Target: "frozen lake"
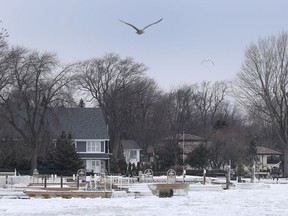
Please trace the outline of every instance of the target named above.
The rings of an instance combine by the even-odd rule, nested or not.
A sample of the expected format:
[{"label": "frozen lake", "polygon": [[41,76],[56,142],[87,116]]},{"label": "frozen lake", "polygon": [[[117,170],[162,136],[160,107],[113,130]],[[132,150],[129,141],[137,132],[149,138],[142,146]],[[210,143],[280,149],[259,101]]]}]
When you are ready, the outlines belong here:
[{"label": "frozen lake", "polygon": [[256,215],[267,216],[288,216],[288,184],[269,184],[269,187],[256,187],[253,189],[235,189],[219,191],[189,191],[188,196],[175,196],[171,198],[159,198],[155,196],[146,196],[137,198],[133,197],[128,197],[105,199],[98,198],[94,199],[87,198],[85,199],[78,198],[68,199],[57,198],[47,199],[34,198],[28,199],[0,199],[0,215],[13,215],[17,216],[28,215],[39,215],[43,216],[60,215],[74,215],[121,216],[137,215],[146,216],[160,216],[179,215],[208,216],[212,215],[217,216],[230,216],[234,215],[241,216],[246,215],[252,216]]}]

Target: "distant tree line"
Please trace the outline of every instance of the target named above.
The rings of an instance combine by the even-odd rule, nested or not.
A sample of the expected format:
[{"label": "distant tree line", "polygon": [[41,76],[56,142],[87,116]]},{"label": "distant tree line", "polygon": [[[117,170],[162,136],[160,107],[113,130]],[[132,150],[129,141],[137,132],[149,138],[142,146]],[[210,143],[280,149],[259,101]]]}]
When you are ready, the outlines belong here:
[{"label": "distant tree line", "polygon": [[[205,138],[209,144],[200,147],[207,148],[208,159],[201,157],[205,166],[208,162],[212,168],[219,168],[231,161],[233,165],[247,162],[247,150],[252,142],[257,136],[257,144],[282,150],[285,154],[285,173],[288,174],[288,150],[287,109],[288,105],[287,94],[288,65],[287,40],[288,36],[286,32],[282,32],[278,37],[274,36],[261,40],[256,44],[250,44],[245,53],[245,60],[240,71],[234,81],[203,82],[183,85],[165,92],[159,88],[156,82],[145,74],[148,69],[144,64],[136,62],[132,57],[123,58],[114,53],[109,53],[102,56],[66,65],[60,62],[56,54],[48,52],[41,52],[17,46],[12,46],[8,43],[4,33],[0,34],[0,117],[1,121],[0,130],[1,139],[0,152],[0,167],[27,168],[32,170],[51,160],[48,156],[51,151],[51,143],[45,127],[47,110],[54,107],[85,107],[85,102],[93,100],[94,104],[102,109],[109,132],[111,142],[112,164],[115,171],[119,168],[119,162],[123,157],[120,144],[120,139],[134,139],[141,147],[143,156],[147,154],[148,148],[152,146],[156,155],[153,168],[163,170],[175,166],[183,165],[183,158],[176,139],[177,135],[183,133],[192,134]],[[77,96],[84,92],[87,100],[76,101]],[[198,153],[191,153],[193,159],[202,152],[197,148]],[[199,168],[204,165],[194,165]],[[167,140],[163,147],[163,140]],[[11,139],[16,137],[17,141]]]}]

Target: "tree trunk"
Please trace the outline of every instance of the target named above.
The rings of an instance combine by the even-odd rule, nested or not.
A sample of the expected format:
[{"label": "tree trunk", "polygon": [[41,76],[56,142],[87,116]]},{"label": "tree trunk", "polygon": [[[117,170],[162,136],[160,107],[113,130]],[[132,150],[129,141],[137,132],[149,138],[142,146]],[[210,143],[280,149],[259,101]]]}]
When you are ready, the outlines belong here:
[{"label": "tree trunk", "polygon": [[117,162],[119,158],[118,159],[119,154],[118,156],[119,147],[121,139],[120,131],[115,127],[109,126],[109,131],[108,131],[110,139],[110,148],[111,152],[109,153],[112,153],[111,157],[113,158],[110,158]]},{"label": "tree trunk", "polygon": [[119,157],[118,158],[119,154],[120,153],[121,154],[124,152],[120,152],[119,152],[119,148],[121,139],[120,134],[119,132],[115,132],[114,137],[113,143],[112,150],[113,155],[112,156],[115,161],[118,161]]},{"label": "tree trunk", "polygon": [[38,143],[34,141],[35,143],[31,146],[34,146],[34,149],[32,149],[31,165],[31,172],[33,175],[33,170],[36,169],[37,169],[38,157]]},{"label": "tree trunk", "polygon": [[288,175],[288,145],[287,143],[284,147],[284,153],[283,157],[284,155],[284,159],[283,163],[284,161],[283,168],[284,169],[283,172],[284,176],[287,177]]}]

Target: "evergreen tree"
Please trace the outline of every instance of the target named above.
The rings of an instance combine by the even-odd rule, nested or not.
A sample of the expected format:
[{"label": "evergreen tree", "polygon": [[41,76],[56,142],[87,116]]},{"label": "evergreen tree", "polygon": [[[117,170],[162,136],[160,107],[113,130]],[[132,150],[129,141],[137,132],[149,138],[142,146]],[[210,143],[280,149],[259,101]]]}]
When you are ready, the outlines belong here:
[{"label": "evergreen tree", "polygon": [[191,166],[194,167],[198,168],[200,171],[200,169],[204,169],[209,163],[209,160],[210,154],[209,150],[203,143],[198,146],[191,152],[188,154],[186,159],[185,162]]},{"label": "evergreen tree", "polygon": [[137,167],[136,168],[138,173],[141,169],[141,165],[139,161],[137,163]]},{"label": "evergreen tree", "polygon": [[128,167],[128,171],[130,174],[132,170],[132,166],[131,162],[129,162]]},{"label": "evergreen tree", "polygon": [[131,169],[131,171],[132,175],[136,175],[137,173],[136,165],[133,163]]},{"label": "evergreen tree", "polygon": [[59,175],[71,175],[76,173],[79,169],[83,168],[83,163],[79,155],[76,151],[74,144],[74,141],[71,134],[66,134],[63,130],[59,138],[57,139],[55,148],[51,155],[50,160],[51,164],[51,168],[53,168],[55,173]]},{"label": "evergreen tree", "polygon": [[81,98],[79,102],[78,107],[83,108],[85,108],[86,105],[82,98]]},{"label": "evergreen tree", "polygon": [[251,165],[253,165],[253,161],[254,163],[257,159],[257,137],[256,137],[249,143],[248,152],[248,158]]}]

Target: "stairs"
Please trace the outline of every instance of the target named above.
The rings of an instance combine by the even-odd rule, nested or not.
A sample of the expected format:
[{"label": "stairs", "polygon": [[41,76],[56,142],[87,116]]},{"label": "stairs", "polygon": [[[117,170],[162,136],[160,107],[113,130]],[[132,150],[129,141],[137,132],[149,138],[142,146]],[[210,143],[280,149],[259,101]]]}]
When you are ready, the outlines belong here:
[{"label": "stairs", "polygon": [[128,188],[128,193],[134,193],[136,197],[137,196],[142,196],[153,195],[151,190],[149,188],[147,183],[133,183],[135,184],[130,184]]},{"label": "stairs", "polygon": [[29,199],[29,198],[24,192],[23,194],[23,190],[7,189],[1,189],[0,192],[0,199]]},{"label": "stairs", "polygon": [[[149,188],[147,183],[133,183],[129,184],[122,184],[117,186],[121,189],[122,189],[122,192],[125,191],[126,196],[135,196],[135,198],[145,196],[149,196],[153,195],[151,190]],[[116,194],[115,192],[115,197],[118,197],[123,196],[123,193],[119,192],[117,192]]]}]

